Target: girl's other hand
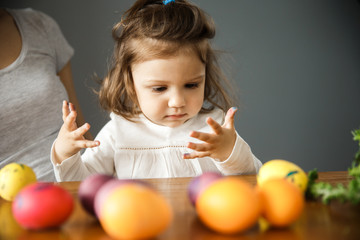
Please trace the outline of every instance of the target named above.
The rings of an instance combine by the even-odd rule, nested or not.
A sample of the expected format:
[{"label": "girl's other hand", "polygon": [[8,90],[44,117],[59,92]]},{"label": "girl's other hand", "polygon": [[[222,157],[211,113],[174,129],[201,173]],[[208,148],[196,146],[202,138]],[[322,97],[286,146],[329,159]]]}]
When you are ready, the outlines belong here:
[{"label": "girl's other hand", "polygon": [[78,128],[76,122],[77,113],[73,104],[71,103],[68,104],[67,101],[63,101],[62,110],[62,117],[64,122],[60,130],[57,138],[54,145],[54,152],[55,162],[59,163],[75,154],[83,148],[90,148],[94,147],[99,146],[100,142],[96,141],[86,140],[83,135],[90,129],[90,125],[87,123]]},{"label": "girl's other hand", "polygon": [[198,139],[205,143],[195,143],[189,142],[187,147],[194,150],[194,152],[184,154],[184,159],[191,159],[195,158],[210,157],[222,161],[226,160],[230,155],[233,149],[236,139],[236,133],[234,125],[234,117],[237,110],[235,107],[229,109],[225,117],[224,123],[222,126],[210,117],[207,120],[207,124],[212,128],[212,133],[206,133],[194,131],[193,130],[190,134],[191,137]]}]

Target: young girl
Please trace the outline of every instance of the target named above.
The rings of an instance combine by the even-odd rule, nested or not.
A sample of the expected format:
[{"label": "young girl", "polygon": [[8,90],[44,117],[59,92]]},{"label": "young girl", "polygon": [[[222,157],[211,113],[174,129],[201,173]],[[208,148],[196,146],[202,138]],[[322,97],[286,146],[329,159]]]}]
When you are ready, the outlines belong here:
[{"label": "young girl", "polygon": [[[192,177],[207,171],[216,171],[226,175],[256,173],[262,164],[252,153],[246,142],[239,136],[234,127],[234,116],[237,108],[231,108],[224,114],[230,105],[229,97],[223,87],[225,81],[218,67],[215,55],[208,41],[216,35],[213,22],[201,9],[184,0],[157,1],[153,0],[138,0],[125,14],[124,18],[113,28],[113,36],[116,42],[113,66],[103,81],[99,94],[101,105],[110,112],[111,119],[98,134],[95,141],[85,140],[83,136],[90,128],[88,123],[78,128],[75,122],[77,114],[73,105],[64,101],[62,109],[64,123],[52,148],[51,155],[57,181],[81,180],[94,173],[112,174],[120,178],[143,178]],[[79,151],[83,148],[88,148],[82,156]]]}]

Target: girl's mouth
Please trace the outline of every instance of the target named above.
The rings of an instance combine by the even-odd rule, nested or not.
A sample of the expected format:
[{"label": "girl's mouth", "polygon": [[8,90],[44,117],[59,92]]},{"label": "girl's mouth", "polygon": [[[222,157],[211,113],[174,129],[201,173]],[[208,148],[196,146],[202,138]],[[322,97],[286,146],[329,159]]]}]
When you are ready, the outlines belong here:
[{"label": "girl's mouth", "polygon": [[167,115],[166,117],[169,119],[176,120],[184,118],[187,114],[175,114],[173,115]]}]

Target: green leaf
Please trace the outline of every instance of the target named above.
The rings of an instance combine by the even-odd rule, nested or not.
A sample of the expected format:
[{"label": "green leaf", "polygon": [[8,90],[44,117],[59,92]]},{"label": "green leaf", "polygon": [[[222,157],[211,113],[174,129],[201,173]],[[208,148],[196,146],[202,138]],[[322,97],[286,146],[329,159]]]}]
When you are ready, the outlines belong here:
[{"label": "green leaf", "polygon": [[360,129],[356,129],[358,130],[355,130],[351,132],[353,136],[353,140],[356,141],[358,141],[359,143],[358,143],[360,147],[360,144]]},{"label": "green leaf", "polygon": [[356,141],[358,141],[359,148],[357,152],[355,154],[355,162],[356,160],[357,164],[360,164],[360,129],[356,129],[358,130],[355,130],[351,132],[353,136],[353,140]]},{"label": "green leaf", "polygon": [[350,202],[353,204],[360,204],[360,128],[351,132],[353,136],[353,140],[359,142],[359,149],[355,155],[355,159],[352,163],[352,166],[348,170],[348,174],[354,178],[349,182],[347,186],[340,184],[333,186],[329,183],[321,182],[315,182],[318,178],[318,173],[316,169],[313,170],[308,173],[308,187],[306,193],[306,198],[320,198],[324,204],[328,204],[332,200],[336,200],[342,202]]},{"label": "green leaf", "polygon": [[311,199],[315,198],[315,197],[312,191],[313,187],[313,186],[318,178],[318,173],[316,168],[308,172],[308,183],[307,188],[305,194],[305,195],[307,199]]}]

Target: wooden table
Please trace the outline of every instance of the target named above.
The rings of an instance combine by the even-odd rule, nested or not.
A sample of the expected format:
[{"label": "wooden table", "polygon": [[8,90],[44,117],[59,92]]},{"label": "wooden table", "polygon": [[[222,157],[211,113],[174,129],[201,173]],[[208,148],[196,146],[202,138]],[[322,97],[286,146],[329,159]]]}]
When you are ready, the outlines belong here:
[{"label": "wooden table", "polygon": [[[301,217],[293,224],[289,227],[284,229],[269,229],[265,232],[261,231],[259,225],[257,225],[243,233],[235,235],[222,235],[214,232],[206,228],[198,219],[195,210],[191,205],[187,196],[187,187],[192,178],[173,178],[169,179],[156,179],[144,180],[155,186],[161,194],[167,198],[173,208],[174,214],[174,218],[172,223],[166,231],[160,235],[155,239],[168,239],[172,240],[181,239],[212,239],[221,240],[244,239],[289,239],[293,240],[308,239],[360,239],[360,212],[351,217],[347,217],[343,214],[339,214],[332,206],[326,205],[316,201],[307,201],[305,209]],[[4,239],[9,240],[13,239],[30,240],[34,239],[55,240],[90,240],[92,239],[103,240],[111,239],[103,230],[97,220],[85,212],[82,208],[77,198],[77,190],[80,182],[65,182],[63,183],[56,183],[63,187],[73,194],[76,200],[75,210],[69,220],[59,228],[40,231],[31,231],[22,229],[15,221],[11,213],[11,203],[0,199],[0,239]],[[347,184],[350,179],[347,175],[347,172],[324,172],[319,174],[319,180],[329,182],[333,184],[340,183]],[[238,176],[251,184],[255,185],[256,181],[256,175]],[[347,212],[341,210],[340,213]]]}]

